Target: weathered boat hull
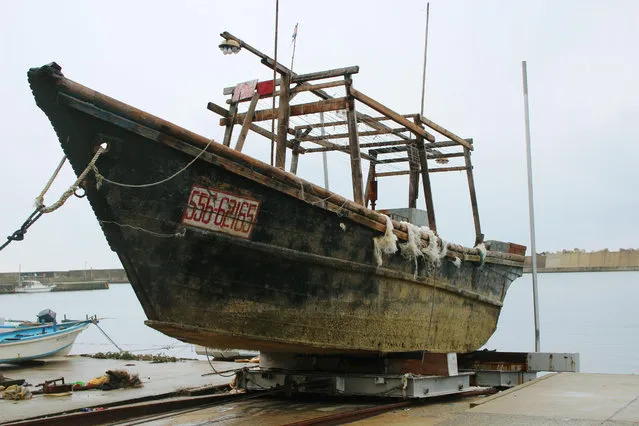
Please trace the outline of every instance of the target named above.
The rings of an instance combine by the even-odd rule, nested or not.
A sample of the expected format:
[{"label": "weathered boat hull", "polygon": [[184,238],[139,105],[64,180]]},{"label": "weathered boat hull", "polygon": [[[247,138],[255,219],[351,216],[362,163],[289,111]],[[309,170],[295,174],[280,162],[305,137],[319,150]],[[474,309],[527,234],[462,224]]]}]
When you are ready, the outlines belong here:
[{"label": "weathered boat hull", "polygon": [[[439,352],[464,352],[480,348],[494,332],[505,293],[512,280],[521,274],[524,257],[488,252],[484,263],[478,251],[451,245],[447,259],[431,261],[425,257],[409,262],[399,253],[384,258],[382,267],[375,262],[373,238],[384,234],[385,217],[217,143],[208,144],[209,140],[86,88],[63,77],[54,65],[30,70],[29,77],[36,101],[48,116],[77,175],[82,174],[101,143],[109,147],[95,162],[100,174],[117,183],[97,182],[94,173],[88,173],[83,187],[112,249],[117,252],[149,320],[146,324],[176,338],[209,347],[229,347],[276,352],[390,352],[424,350]],[[396,235],[407,240],[407,226],[396,224]],[[135,187],[120,185],[162,182],[158,185]],[[463,260],[459,268],[449,261],[457,257]],[[198,160],[184,168],[198,154]],[[173,179],[163,180],[181,170]]]}]

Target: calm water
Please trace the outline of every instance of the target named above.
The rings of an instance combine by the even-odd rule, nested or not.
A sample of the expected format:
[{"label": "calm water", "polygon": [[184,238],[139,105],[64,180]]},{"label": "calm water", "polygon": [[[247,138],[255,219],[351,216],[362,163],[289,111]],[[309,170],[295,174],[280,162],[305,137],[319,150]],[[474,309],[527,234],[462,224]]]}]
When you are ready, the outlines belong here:
[{"label": "calm water", "polygon": [[[639,373],[639,272],[539,274],[539,285],[542,351],[580,352],[582,372],[621,373]],[[85,314],[96,314],[103,319],[99,324],[111,338],[124,349],[141,353],[162,353],[184,357],[196,357],[191,346],[161,334],[143,324],[145,316],[129,284],[113,284],[109,290],[36,294],[0,295],[0,316],[13,319],[35,319],[35,314],[46,307],[57,312],[60,319],[64,313],[70,318],[84,318]],[[526,274],[512,285],[506,298],[497,330],[485,347],[505,351],[532,351],[534,347],[534,329],[532,317],[532,303],[531,276]],[[72,353],[90,353],[116,350],[96,327],[91,327],[76,340]]]}]

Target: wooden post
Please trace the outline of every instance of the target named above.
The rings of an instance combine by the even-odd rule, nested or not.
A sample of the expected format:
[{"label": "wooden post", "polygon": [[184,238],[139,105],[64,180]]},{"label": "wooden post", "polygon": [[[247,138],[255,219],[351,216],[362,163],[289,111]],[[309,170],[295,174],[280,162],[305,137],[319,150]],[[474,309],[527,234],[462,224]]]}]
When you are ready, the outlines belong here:
[{"label": "wooden post", "polygon": [[241,152],[247,135],[249,130],[252,123],[254,112],[260,96],[257,90],[253,95],[241,129],[240,134],[237,141],[235,149]]},{"label": "wooden post", "polygon": [[478,209],[477,200],[472,169],[473,169],[471,161],[470,152],[468,148],[464,147],[464,153],[466,168],[467,177],[472,209],[475,229],[476,235],[475,245],[482,243],[484,237],[481,231]]},{"label": "wooden post", "polygon": [[[377,193],[376,188],[373,187],[375,181],[376,169],[376,162],[372,160],[370,162],[369,170],[365,192],[364,199],[365,197],[365,206],[368,207],[370,200],[371,204],[371,209],[374,210],[375,208],[375,203],[377,199]],[[370,150],[369,155],[374,159],[376,159],[378,154],[374,150]]]},{"label": "wooden post", "polygon": [[417,208],[417,201],[419,193],[419,171],[420,167],[418,151],[414,144],[408,144],[407,147],[407,156],[409,164],[410,173],[409,177],[409,181],[408,208]]},{"label": "wooden post", "polygon": [[289,89],[290,75],[286,73],[281,75],[281,81],[280,90],[278,119],[277,142],[275,161],[275,165],[277,168],[284,169],[286,160],[286,146],[288,130],[289,116]]},{"label": "wooden post", "polygon": [[[432,194],[427,159],[427,154],[423,137],[419,136],[417,138],[417,148],[419,156],[425,200],[429,224],[428,225],[431,230],[436,233],[437,231],[433,199]],[[417,125],[421,126],[421,120],[416,116],[414,120]]]},{"label": "wooden post", "polygon": [[[357,204],[364,205],[362,182],[361,157],[358,138],[357,121],[354,98],[349,94],[347,105],[347,115],[351,163],[353,198]],[[350,93],[352,81],[349,74],[345,77],[347,92]]]},{"label": "wooden post", "polygon": [[290,173],[294,174],[298,174],[297,173],[299,154],[299,150],[300,142],[296,139],[292,141],[294,145],[293,149],[292,150],[292,155],[290,169]]},{"label": "wooden post", "polygon": [[231,139],[233,130],[234,120],[238,108],[238,104],[239,103],[235,102],[230,104],[229,111],[229,115],[228,115],[230,119],[226,126],[225,132],[223,140],[223,145],[230,146]]}]

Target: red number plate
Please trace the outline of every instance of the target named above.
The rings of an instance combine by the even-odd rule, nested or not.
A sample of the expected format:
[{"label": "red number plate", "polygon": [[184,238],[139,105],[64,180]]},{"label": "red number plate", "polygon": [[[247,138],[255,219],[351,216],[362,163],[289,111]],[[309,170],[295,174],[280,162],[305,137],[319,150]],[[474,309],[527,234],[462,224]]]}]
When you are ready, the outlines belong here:
[{"label": "red number plate", "polygon": [[249,239],[257,218],[260,202],[256,200],[240,197],[212,188],[208,188],[198,185],[194,185],[190,194],[187,207],[184,213],[182,221],[184,225],[225,233]]}]

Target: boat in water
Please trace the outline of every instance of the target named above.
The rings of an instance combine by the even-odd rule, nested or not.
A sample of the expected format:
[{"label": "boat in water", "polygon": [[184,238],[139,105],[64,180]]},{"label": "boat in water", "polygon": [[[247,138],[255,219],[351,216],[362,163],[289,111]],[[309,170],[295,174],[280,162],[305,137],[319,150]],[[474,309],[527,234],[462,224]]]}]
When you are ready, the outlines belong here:
[{"label": "boat in water", "polygon": [[21,282],[15,287],[14,292],[17,293],[37,293],[48,292],[52,291],[55,287],[55,285],[46,285],[36,280],[21,280]]},{"label": "boat in water", "polygon": [[[222,37],[259,56],[264,64],[279,71],[280,80],[237,84],[224,90],[229,96],[229,109],[209,102],[208,109],[220,115],[225,134],[221,144],[67,79],[55,63],[32,69],[27,74],[37,104],[49,118],[112,250],[116,251],[148,319],[146,324],[174,338],[206,347],[301,353],[378,353],[420,351],[443,352],[468,352],[480,348],[494,332],[506,292],[511,282],[522,274],[525,246],[484,239],[480,226],[470,156],[474,146],[472,139],[464,139],[419,114],[401,115],[352,87],[358,66],[298,75],[227,32]],[[447,242],[438,236],[429,178],[432,173],[462,171],[467,175],[475,230],[473,248]],[[328,151],[342,153],[350,158],[353,201],[297,176],[298,157]],[[408,208],[376,211],[379,178],[408,176]],[[270,140],[275,144],[274,166],[241,153],[249,130]],[[260,98],[269,100],[276,92],[278,107],[256,110]],[[427,210],[416,208],[421,180]],[[234,148],[230,147],[234,128],[241,128]],[[385,166],[407,164],[407,169],[386,171]],[[370,162],[367,180],[363,178],[361,163]],[[460,166],[434,167],[449,161],[462,161]],[[276,133],[270,133],[270,120],[277,118]],[[430,130],[449,139],[438,142]]]},{"label": "boat in water", "polygon": [[0,363],[21,363],[29,361],[66,356],[70,351],[78,335],[87,328],[94,321],[90,319],[79,321],[71,321],[67,320],[57,324],[54,312],[48,309],[38,313],[38,323],[4,324],[0,325]]}]

